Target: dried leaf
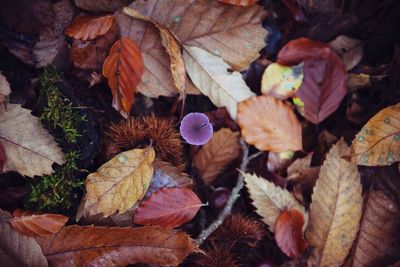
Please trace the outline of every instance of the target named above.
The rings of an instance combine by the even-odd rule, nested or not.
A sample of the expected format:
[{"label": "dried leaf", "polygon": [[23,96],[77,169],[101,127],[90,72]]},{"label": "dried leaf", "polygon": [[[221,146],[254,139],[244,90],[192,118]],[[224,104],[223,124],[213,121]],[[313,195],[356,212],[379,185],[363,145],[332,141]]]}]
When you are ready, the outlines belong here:
[{"label": "dried leaf", "polygon": [[257,96],[246,100],[238,104],[238,123],[241,129],[241,133],[246,142],[253,145],[258,149],[264,151],[281,152],[302,150],[302,146],[301,125],[292,109],[281,101],[269,96]]},{"label": "dried leaf", "polygon": [[[266,14],[263,8],[257,5],[249,7],[237,7],[220,3],[216,1],[200,0],[179,0],[175,1],[163,0],[137,0],[129,6],[143,15],[150,17],[166,27],[180,40],[183,45],[199,47],[215,55],[219,56],[237,71],[246,68],[252,60],[258,57],[258,53],[265,45],[264,40],[267,34],[261,23]],[[148,23],[122,15],[118,15],[117,19],[120,30],[122,36],[128,36],[140,45],[145,67],[142,81],[138,86],[138,92],[150,97],[178,95],[170,72],[170,61],[162,44],[157,28]],[[187,78],[186,90],[188,94],[199,92]]]},{"label": "dried leaf", "polygon": [[38,237],[42,237],[53,234],[57,233],[65,224],[69,218],[65,216],[58,214],[34,214],[33,212],[23,211],[18,209],[13,212],[13,218],[10,219],[10,223],[14,229],[21,234],[27,236]]},{"label": "dried leaf", "polygon": [[84,10],[91,11],[115,11],[127,5],[132,1],[129,0],[74,0],[75,5],[80,8]]},{"label": "dried leaf", "polygon": [[310,260],[317,266],[340,266],[343,262],[350,249],[352,244],[356,237],[362,212],[362,198],[361,191],[360,176],[357,170],[357,166],[349,164],[346,160],[341,159],[341,155],[349,149],[342,138],[329,152],[323,165],[312,196],[312,202],[310,208],[310,223],[306,235],[307,239],[314,248],[315,246],[316,252]]},{"label": "dried leaf", "polygon": [[217,0],[217,1],[227,4],[229,4],[237,6],[249,6],[253,5],[258,1],[256,0]]},{"label": "dried leaf", "polygon": [[5,76],[0,72],[0,104],[2,104],[5,100],[7,96],[11,93],[11,89],[9,84]]},{"label": "dried leaf", "polygon": [[96,215],[102,213],[105,218],[115,212],[123,213],[135,204],[139,200],[143,198],[146,192],[153,174],[153,170],[152,163],[155,157],[155,152],[153,148],[149,147],[144,149],[135,149],[123,152],[119,154],[103,165],[95,172],[90,174],[86,179],[85,183],[86,187],[86,194],[79,208],[77,216],[77,220],[83,216],[87,216]]},{"label": "dried leaf", "polygon": [[239,156],[241,149],[239,142],[239,133],[232,132],[229,128],[224,128],[214,133],[214,134],[211,140],[206,144],[200,150],[193,158],[193,164],[198,170],[200,175],[204,181],[206,185],[211,184],[215,179],[224,169],[230,162],[234,160]]},{"label": "dried leaf", "polygon": [[302,213],[304,217],[305,223],[304,228],[307,224],[308,216],[303,206],[298,202],[294,198],[292,194],[286,190],[274,185],[274,184],[263,178],[256,175],[251,175],[247,173],[242,173],[247,188],[249,192],[251,198],[256,209],[257,214],[262,217],[262,221],[268,225],[270,229],[275,229],[277,221],[282,211],[289,209],[294,209]]},{"label": "dried leaf", "polygon": [[[30,237],[24,236],[14,231],[8,221],[12,217],[8,212],[0,210],[0,251],[7,255],[9,259],[10,258],[19,266],[45,267],[49,265],[40,247],[37,243],[34,238]],[[4,263],[5,262],[1,262],[2,267]]]},{"label": "dried leaf", "polygon": [[296,258],[302,256],[307,246],[307,242],[303,238],[302,228],[305,222],[304,218],[302,213],[298,211],[293,209],[284,210],[279,216],[275,225],[274,233],[276,242],[278,246],[287,256]]},{"label": "dried leaf", "polygon": [[114,23],[115,19],[114,15],[107,15],[105,16],[79,16],[75,18],[72,22],[65,30],[65,34],[73,38],[85,41],[90,40],[102,35],[106,34],[111,28]]},{"label": "dried leaf", "polygon": [[350,151],[346,158],[355,164],[369,166],[379,166],[390,165],[400,160],[400,103],[393,106],[388,107],[380,111],[368,121],[356,136],[352,143]]},{"label": "dried leaf", "polygon": [[192,190],[185,188],[164,188],[154,193],[148,198],[141,203],[134,217],[134,223],[146,225],[156,225],[168,228],[173,228],[181,225],[191,220],[196,215],[202,204],[200,200]]},{"label": "dried leaf", "polygon": [[213,104],[219,107],[226,107],[232,119],[236,120],[237,114],[237,106],[238,102],[242,101],[254,95],[254,94],[246,84],[240,73],[236,72],[231,73],[227,70],[231,68],[222,58],[214,55],[200,48],[196,47],[184,46],[185,49],[183,53],[186,69],[191,79],[203,94],[209,97]]},{"label": "dried leaf", "polygon": [[38,175],[49,174],[53,172],[52,163],[62,164],[65,162],[64,155],[51,136],[41,125],[38,119],[30,114],[31,111],[23,108],[19,105],[13,104],[9,104],[6,111],[0,107],[0,141],[5,151],[6,161],[3,168],[3,172],[12,171],[16,171],[24,175],[31,177]]},{"label": "dried leaf", "polygon": [[36,238],[41,247],[51,266],[116,266],[125,266],[129,264],[140,263],[152,264],[158,266],[176,266],[182,262],[187,255],[194,252],[202,252],[189,236],[182,232],[154,227],[121,228],[113,227],[102,227],[88,226],[84,227],[76,226],[69,226],[62,229],[59,233],[47,238]]},{"label": "dried leaf", "polygon": [[340,35],[328,44],[341,58],[346,67],[347,71],[352,69],[362,60],[363,56],[363,46],[361,41],[357,39],[354,39],[344,35]]},{"label": "dried leaf", "polygon": [[127,37],[123,37],[113,45],[108,56],[105,61],[103,67],[103,74],[108,80],[108,84],[111,89],[113,96],[113,107],[118,111],[126,118],[130,110],[134,100],[134,93],[143,73],[143,62],[140,51],[136,44]]}]

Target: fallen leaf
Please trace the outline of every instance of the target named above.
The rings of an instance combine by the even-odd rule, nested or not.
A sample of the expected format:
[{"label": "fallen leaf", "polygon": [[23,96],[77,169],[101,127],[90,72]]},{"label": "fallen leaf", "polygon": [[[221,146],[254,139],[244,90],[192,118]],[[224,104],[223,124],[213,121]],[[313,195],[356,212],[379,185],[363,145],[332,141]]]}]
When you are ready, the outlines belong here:
[{"label": "fallen leaf", "polygon": [[242,173],[245,183],[250,195],[250,197],[253,201],[253,205],[257,208],[256,209],[257,214],[261,216],[264,223],[268,225],[271,230],[275,229],[277,221],[281,213],[285,210],[290,209],[294,209],[302,213],[304,217],[305,223],[304,228],[307,226],[308,216],[303,206],[295,199],[291,193],[284,189],[275,185],[267,180],[257,176],[246,173]]},{"label": "fallen leaf", "polygon": [[362,60],[363,56],[363,46],[361,41],[344,35],[340,35],[329,43],[330,47],[340,56],[345,66],[347,71],[352,69]]},{"label": "fallen leaf", "polygon": [[294,209],[291,209],[282,211],[277,220],[274,231],[275,239],[279,248],[288,256],[294,258],[300,257],[304,252],[307,246],[307,242],[304,240],[302,231],[305,221],[302,213]]},{"label": "fallen leaf", "polygon": [[350,152],[344,157],[353,163],[360,165],[371,166],[379,166],[390,165],[400,160],[400,103],[386,108],[380,111],[367,122],[356,136],[351,146]]},{"label": "fallen leaf", "polygon": [[197,169],[205,184],[207,185],[211,184],[220,173],[224,170],[227,165],[238,157],[240,153],[241,149],[239,142],[239,133],[233,132],[229,129],[223,128],[216,132],[215,132],[211,140],[201,148],[199,152],[194,156],[192,164]]},{"label": "fallen leaf", "polygon": [[134,94],[136,87],[139,83],[143,72],[143,62],[140,51],[136,44],[127,37],[123,37],[112,46],[109,54],[104,63],[102,73],[108,80],[108,84],[111,89],[113,96],[113,107],[118,111],[126,118],[130,110],[134,100]]},{"label": "fallen leaf", "polygon": [[100,12],[103,11],[108,12],[115,11],[127,5],[132,1],[128,0],[74,0],[75,5],[83,10]]},{"label": "fallen leaf", "polygon": [[362,201],[360,177],[356,165],[352,165],[340,157],[349,149],[342,138],[338,143],[334,145],[328,154],[320,172],[312,197],[312,202],[310,208],[310,220],[306,235],[307,239],[316,250],[311,259],[315,266],[340,266],[344,261],[357,234],[362,213]]},{"label": "fallen leaf", "polygon": [[[19,266],[38,267],[44,267],[48,266],[47,260],[43,254],[41,248],[34,238],[30,237],[24,236],[14,231],[8,221],[11,217],[10,213],[0,210],[0,251],[2,252],[10,258]],[[1,262],[2,265],[5,262]]]},{"label": "fallen leaf", "polygon": [[191,220],[196,214],[202,205],[200,200],[192,190],[185,188],[165,188],[155,192],[141,203],[134,216],[134,223],[145,225],[155,225],[168,228],[172,228],[177,227]]},{"label": "fallen leaf", "polygon": [[54,162],[60,165],[65,162],[64,155],[49,133],[44,129],[37,118],[30,114],[31,111],[23,108],[19,105],[15,104],[9,104],[4,112],[4,107],[0,107],[0,142],[5,150],[6,161],[3,167],[3,172],[11,171],[15,171],[27,176],[32,177],[36,175],[40,176],[44,174],[49,174],[53,172],[52,165]]},{"label": "fallen leaf", "polygon": [[149,147],[144,149],[135,149],[123,152],[119,154],[101,166],[96,172],[92,173],[87,177],[85,182],[86,190],[86,194],[83,199],[77,213],[77,220],[83,216],[87,216],[96,215],[102,213],[104,218],[116,212],[123,213],[135,204],[139,200],[143,198],[149,186],[153,171],[152,163],[155,157],[155,152],[153,148]]},{"label": "fallen leaf", "polygon": [[[199,47],[215,55],[219,56],[235,70],[241,70],[245,68],[255,59],[259,56],[259,52],[265,45],[264,40],[267,34],[261,23],[266,14],[262,6],[256,5],[249,7],[237,7],[220,3],[216,1],[200,0],[180,0],[176,1],[162,0],[137,0],[129,6],[141,14],[152,18],[169,29],[180,41],[182,45]],[[153,25],[140,20],[130,18],[124,15],[117,15],[117,19],[120,30],[122,36],[128,36],[140,45],[145,67],[142,81],[138,86],[138,92],[150,97],[167,96],[174,96],[178,94],[174,84],[170,69],[170,60],[162,44],[158,29]],[[187,79],[186,89],[188,94],[198,93],[193,84]]]},{"label": "fallen leaf", "polygon": [[219,107],[226,107],[232,119],[236,120],[237,114],[237,103],[255,95],[246,84],[240,73],[236,72],[231,73],[227,70],[231,68],[222,58],[214,55],[200,48],[187,46],[183,53],[186,69],[190,78],[203,94],[209,97],[213,104]]},{"label": "fallen leaf", "polygon": [[238,104],[238,123],[241,129],[242,135],[246,142],[254,146],[261,151],[282,152],[302,150],[302,146],[301,125],[299,121],[291,108],[283,102],[272,97],[263,95],[263,96],[252,97]]},{"label": "fallen leaf", "polygon": [[253,5],[258,1],[256,0],[217,0],[217,1],[227,4],[229,4],[237,6],[249,6]]},{"label": "fallen leaf", "polygon": [[38,237],[42,237],[53,234],[57,233],[65,224],[69,218],[65,216],[58,214],[35,214],[29,211],[23,211],[18,209],[13,212],[13,218],[10,219],[10,223],[13,228],[19,233],[26,236]]},{"label": "fallen leaf", "polygon": [[76,226],[75,225],[66,227],[56,234],[46,238],[36,238],[51,266],[117,266],[125,266],[129,264],[144,263],[159,266],[178,266],[189,254],[201,251],[191,238],[185,233],[157,227],[120,228],[116,227]]},{"label": "fallen leaf", "polygon": [[286,170],[292,161],[292,158],[294,153],[293,152],[289,153],[291,154],[289,158],[286,157],[286,152],[280,152],[282,153],[274,152],[269,152],[268,154],[267,165],[267,169],[270,173],[274,173],[281,176],[285,176]]},{"label": "fallen leaf", "polygon": [[310,40],[306,38],[300,38],[288,42],[279,52],[277,58],[277,63],[285,65],[296,65],[304,61],[303,69],[304,77],[302,84],[295,94],[304,104],[304,115],[306,119],[316,124],[324,120],[338,108],[343,98],[347,94],[346,83],[347,76],[345,68],[339,57],[333,52],[327,44]]},{"label": "fallen leaf", "polygon": [[6,99],[11,92],[11,89],[9,84],[5,76],[0,72],[0,104],[2,104]]},{"label": "fallen leaf", "polygon": [[103,16],[79,16],[75,18],[72,22],[65,30],[65,34],[72,38],[73,38],[85,41],[94,39],[99,36],[106,34],[111,28],[114,23],[115,19],[114,15],[107,15]]}]

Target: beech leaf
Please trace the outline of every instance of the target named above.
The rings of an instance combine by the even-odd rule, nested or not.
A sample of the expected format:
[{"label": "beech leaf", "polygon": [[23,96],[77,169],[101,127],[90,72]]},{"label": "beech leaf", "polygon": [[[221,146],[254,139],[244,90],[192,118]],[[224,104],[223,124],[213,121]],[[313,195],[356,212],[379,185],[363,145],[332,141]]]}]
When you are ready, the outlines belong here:
[{"label": "beech leaf", "polygon": [[196,167],[199,173],[206,185],[211,184],[215,179],[225,168],[230,162],[234,160],[239,156],[241,149],[239,142],[239,133],[232,132],[229,128],[224,128],[214,133],[214,134],[211,140],[201,148],[199,152],[195,155],[192,162],[194,167]]},{"label": "beech leaf", "polygon": [[134,93],[143,73],[143,61],[139,47],[127,37],[123,37],[115,43],[111,48],[110,52],[104,63],[102,73],[108,80],[108,84],[111,89],[113,96],[113,107],[118,111],[126,118],[130,110],[134,100]]},{"label": "beech leaf", "polygon": [[13,228],[22,235],[35,237],[39,236],[42,237],[53,234],[57,233],[65,224],[69,218],[65,216],[58,214],[35,214],[29,211],[23,211],[18,209],[13,212],[13,218],[10,219],[10,223]]},{"label": "beech leaf", "polygon": [[30,114],[31,111],[23,108],[19,105],[15,104],[9,104],[4,112],[4,107],[0,107],[0,142],[4,148],[6,160],[3,169],[4,172],[11,171],[15,171],[30,177],[37,175],[49,174],[53,172],[52,163],[62,164],[65,162],[64,155],[49,133],[44,129],[37,118]]},{"label": "beech leaf", "polygon": [[86,179],[85,183],[86,189],[86,193],[79,208],[77,216],[77,220],[83,216],[90,216],[102,213],[105,218],[115,212],[123,213],[134,205],[135,203],[143,198],[149,186],[153,171],[152,163],[155,157],[155,152],[153,148],[149,147],[144,149],[135,149],[123,152],[119,154],[104,164],[95,172],[90,174]]},{"label": "beech leaf", "polygon": [[200,200],[192,190],[185,188],[164,188],[154,193],[148,198],[143,201],[140,205],[134,216],[134,223],[146,225],[156,225],[168,228],[173,228],[181,225],[191,220],[196,214],[202,204]]},{"label": "beech leaf", "polygon": [[227,4],[229,4],[237,6],[249,6],[253,5],[258,1],[256,0],[217,0],[217,1]]},{"label": "beech leaf", "polygon": [[5,76],[0,72],[0,104],[1,104],[5,101],[7,96],[11,93],[11,89],[9,84]]},{"label": "beech leaf", "polygon": [[111,28],[115,20],[114,15],[108,15],[104,16],[79,16],[74,19],[70,25],[66,28],[65,33],[70,37],[77,39],[86,41],[87,40],[91,40],[99,36],[106,34]]},{"label": "beech leaf", "polygon": [[256,175],[252,175],[247,173],[242,173],[245,183],[250,195],[250,197],[253,201],[253,205],[257,208],[256,209],[257,214],[261,216],[264,223],[268,225],[271,230],[275,229],[277,221],[281,213],[285,210],[290,209],[294,209],[302,213],[304,217],[305,224],[303,228],[307,225],[308,216],[304,208],[293,196],[290,192],[277,186],[265,179]]},{"label": "beech leaf", "polygon": [[222,58],[214,55],[200,48],[196,47],[184,46],[185,49],[183,53],[186,69],[191,79],[203,94],[209,97],[213,104],[219,107],[226,107],[232,119],[236,120],[237,114],[237,103],[250,97],[255,95],[246,84],[240,73],[236,72],[231,73],[227,70],[231,68]]},{"label": "beech leaf", "polygon": [[46,238],[36,238],[49,262],[51,266],[67,267],[72,266],[118,266],[123,267],[129,264],[144,263],[159,266],[177,266],[191,253],[201,251],[191,238],[185,233],[157,227],[147,227],[127,228],[87,226],[83,227],[74,225],[66,227],[56,234]]},{"label": "beech leaf", "polygon": [[344,35],[340,35],[328,44],[341,58],[346,67],[347,71],[352,69],[362,60],[363,56],[363,46],[361,41],[357,39],[354,39]]},{"label": "beech leaf", "polygon": [[400,103],[386,108],[380,111],[367,122],[356,136],[351,146],[350,152],[344,157],[355,164],[369,166],[379,166],[390,165],[396,162],[400,161]]},{"label": "beech leaf", "polygon": [[241,129],[242,135],[246,142],[254,146],[261,151],[281,152],[302,150],[301,124],[294,113],[291,107],[276,99],[271,96],[266,96],[265,95],[252,97],[238,104],[238,123]]},{"label": "beech leaf", "polygon": [[356,237],[362,212],[362,201],[360,177],[356,165],[352,165],[340,157],[349,149],[342,138],[331,149],[327,155],[326,159],[321,168],[319,177],[314,188],[310,210],[310,222],[306,234],[307,239],[316,250],[311,260],[317,266],[340,266],[344,261]]}]

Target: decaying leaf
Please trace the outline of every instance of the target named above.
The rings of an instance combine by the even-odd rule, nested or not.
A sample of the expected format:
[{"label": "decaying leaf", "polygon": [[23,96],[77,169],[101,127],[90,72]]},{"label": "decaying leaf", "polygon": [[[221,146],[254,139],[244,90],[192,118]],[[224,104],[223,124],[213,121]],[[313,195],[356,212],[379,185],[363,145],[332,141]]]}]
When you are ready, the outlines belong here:
[{"label": "decaying leaf", "polygon": [[279,216],[275,225],[274,233],[277,244],[282,251],[288,256],[293,258],[300,257],[304,252],[307,246],[307,242],[304,240],[302,231],[305,221],[302,213],[296,210],[292,209],[288,209],[281,212]]},{"label": "decaying leaf", "polygon": [[328,44],[341,58],[346,67],[347,71],[352,69],[362,60],[363,54],[363,46],[361,41],[357,39],[354,39],[344,35],[340,35]]},{"label": "decaying leaf", "polygon": [[113,107],[118,111],[126,118],[130,110],[134,100],[134,94],[136,87],[139,83],[143,72],[143,62],[140,51],[136,44],[127,37],[123,37],[113,45],[108,56],[105,61],[103,67],[103,74],[108,80],[108,84],[111,89],[113,96]]},{"label": "decaying leaf", "polygon": [[193,160],[193,164],[199,172],[199,174],[207,185],[211,184],[214,180],[224,169],[228,164],[239,156],[241,149],[239,142],[239,133],[233,132],[228,128],[224,128],[214,133],[214,134],[211,140],[201,148],[199,152],[194,156]]},{"label": "decaying leaf", "polygon": [[155,225],[168,228],[173,228],[181,225],[191,220],[196,215],[202,204],[200,200],[192,190],[185,188],[164,188],[154,193],[148,198],[143,201],[140,205],[134,216],[134,223],[146,225]]},{"label": "decaying leaf", "polygon": [[108,15],[104,16],[79,16],[74,19],[70,25],[66,28],[65,33],[70,37],[84,41],[91,40],[99,36],[106,34],[111,28],[115,20],[114,15]]},{"label": "decaying leaf", "polygon": [[[256,5],[249,7],[237,7],[220,3],[216,1],[200,0],[179,0],[175,1],[163,0],[137,0],[129,6],[143,15],[148,16],[170,29],[183,45],[190,46],[196,46],[222,58],[226,62],[235,70],[240,70],[246,68],[250,62],[258,57],[258,53],[265,45],[264,40],[267,34],[260,23],[266,14],[262,6]],[[152,97],[177,95],[177,91],[174,85],[170,69],[170,61],[161,41],[157,28],[153,25],[143,21],[130,18],[124,15],[118,15],[117,19],[120,30],[122,36],[128,36],[140,45],[145,67],[142,81],[138,86],[138,91],[144,95]],[[187,94],[198,92],[190,81],[186,86]]]},{"label": "decaying leaf", "polygon": [[271,230],[275,229],[277,221],[282,211],[289,209],[293,209],[299,211],[304,217],[305,225],[304,223],[303,230],[306,226],[308,221],[308,216],[304,208],[298,201],[294,199],[293,195],[288,191],[277,186],[265,179],[256,175],[252,175],[247,173],[242,173],[245,179],[244,180],[247,188],[249,192],[251,198],[256,209],[257,214],[262,217],[262,221],[268,225]]},{"label": "decaying leaf", "polygon": [[2,104],[5,100],[7,96],[11,93],[11,89],[9,84],[5,76],[0,72],[0,104]]},{"label": "decaying leaf", "polygon": [[390,165],[400,160],[400,103],[386,108],[380,111],[368,121],[356,136],[351,146],[350,153],[344,158],[348,159],[353,163],[360,165],[371,166],[377,166]]},{"label": "decaying leaf", "polygon": [[[14,230],[12,228],[8,220],[12,217],[8,212],[0,210],[0,254],[4,253],[10,260],[10,257],[17,266],[40,267],[47,267],[48,265],[47,261],[43,253],[41,248],[35,240],[34,238],[21,235]],[[4,262],[0,263],[3,267]],[[3,259],[4,256],[0,258]]]},{"label": "decaying leaf", "polygon": [[260,150],[264,151],[281,152],[302,150],[302,145],[301,126],[299,121],[291,108],[283,102],[272,97],[263,95],[250,98],[238,104],[238,123],[241,129],[242,135],[246,142],[253,145]]},{"label": "decaying leaf", "polygon": [[129,264],[140,263],[145,263],[160,266],[175,266],[181,263],[188,254],[201,251],[198,247],[188,235],[182,232],[155,227],[144,227],[128,228],[85,226],[69,226],[64,228],[56,234],[46,238],[36,238],[51,266],[118,266],[123,267]]},{"label": "decaying leaf", "polygon": [[135,149],[123,152],[119,154],[103,165],[95,172],[90,174],[86,179],[85,183],[86,187],[86,193],[82,201],[77,214],[77,220],[83,216],[88,215],[88,216],[95,215],[102,213],[105,218],[115,212],[123,213],[135,204],[139,200],[143,198],[149,186],[153,171],[152,163],[155,157],[155,152],[153,148],[149,147],[144,149]]},{"label": "decaying leaf", "polygon": [[218,0],[218,1],[223,3],[228,4],[239,6],[249,6],[253,5],[258,1],[256,0]]},{"label": "decaying leaf", "polygon": [[342,138],[329,152],[323,165],[312,196],[312,202],[310,208],[310,222],[306,233],[307,239],[316,250],[311,260],[317,266],[340,266],[343,262],[350,249],[359,229],[359,224],[362,212],[362,201],[360,177],[356,165],[352,165],[340,157],[349,149]]},{"label": "decaying leaf", "polygon": [[69,218],[65,216],[58,214],[34,214],[33,212],[23,211],[18,209],[13,212],[13,218],[10,219],[10,223],[13,228],[22,235],[36,237],[38,236],[41,237],[57,233],[65,224]]},{"label": "decaying leaf", "polygon": [[209,97],[213,104],[219,107],[226,107],[232,119],[236,120],[237,114],[237,103],[255,95],[246,84],[240,73],[236,72],[231,73],[227,70],[231,68],[222,58],[214,55],[200,48],[185,46],[185,49],[183,53],[186,69],[191,79],[203,94]]},{"label": "decaying leaf", "polygon": [[32,115],[30,110],[25,109],[16,104],[9,104],[4,112],[4,107],[0,107],[0,140],[5,152],[6,161],[3,167],[3,171],[15,171],[30,177],[37,175],[49,174],[53,172],[52,163],[62,164],[65,162],[64,155],[51,136],[41,125],[38,119]]},{"label": "decaying leaf", "polygon": [[115,11],[127,5],[132,1],[128,0],[74,0],[75,5],[80,8],[84,10],[91,11],[98,11],[96,12],[103,11]]}]

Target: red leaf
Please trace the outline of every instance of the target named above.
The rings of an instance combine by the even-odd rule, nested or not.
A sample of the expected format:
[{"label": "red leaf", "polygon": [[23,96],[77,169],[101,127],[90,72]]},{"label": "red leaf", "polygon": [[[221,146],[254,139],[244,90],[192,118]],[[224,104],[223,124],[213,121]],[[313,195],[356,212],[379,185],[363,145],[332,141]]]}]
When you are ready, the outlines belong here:
[{"label": "red leaf", "polygon": [[173,228],[191,220],[196,214],[202,204],[200,200],[194,192],[189,189],[183,188],[164,188],[154,193],[147,199],[142,202],[134,217],[134,223],[146,225],[156,225],[164,227]]},{"label": "red leaf", "polygon": [[33,212],[27,211],[23,211],[18,209],[13,212],[13,218],[10,219],[10,223],[14,229],[21,234],[27,236],[38,237],[45,237],[45,236],[57,233],[63,227],[68,220],[68,217],[62,215],[56,214],[33,214]]},{"label": "red leaf", "polygon": [[316,42],[306,38],[299,38],[288,43],[282,48],[278,55],[277,62],[286,65],[294,65],[304,61],[304,77],[303,82],[296,94],[304,103],[304,115],[306,119],[316,124],[324,120],[338,108],[343,98],[347,94],[346,83],[347,77],[345,67],[340,58],[330,49],[329,45],[320,42]]},{"label": "red leaf", "polygon": [[99,36],[106,34],[110,29],[114,23],[115,19],[113,15],[108,15],[106,16],[80,16],[76,17],[70,25],[66,28],[65,33],[69,36],[73,38],[86,41],[87,40],[91,40]]},{"label": "red leaf", "polygon": [[287,256],[292,257],[297,257],[301,256],[304,252],[307,246],[307,242],[303,238],[302,232],[302,228],[304,224],[304,218],[301,212],[294,209],[290,209],[282,212],[278,218],[276,223],[274,232],[276,241],[279,247]]}]

